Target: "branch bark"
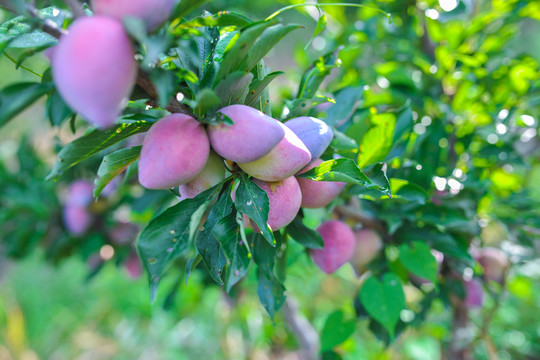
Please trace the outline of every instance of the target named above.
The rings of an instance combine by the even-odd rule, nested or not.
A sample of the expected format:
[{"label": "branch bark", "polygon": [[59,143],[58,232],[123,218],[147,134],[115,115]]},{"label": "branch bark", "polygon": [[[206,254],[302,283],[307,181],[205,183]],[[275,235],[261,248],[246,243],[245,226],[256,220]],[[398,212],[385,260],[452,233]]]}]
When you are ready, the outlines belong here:
[{"label": "branch bark", "polygon": [[299,356],[300,360],[314,360],[318,359],[318,354],[320,346],[320,342],[318,334],[309,322],[299,311],[297,302],[290,297],[287,297],[283,309],[284,318],[291,330],[296,336],[300,345],[301,349]]}]

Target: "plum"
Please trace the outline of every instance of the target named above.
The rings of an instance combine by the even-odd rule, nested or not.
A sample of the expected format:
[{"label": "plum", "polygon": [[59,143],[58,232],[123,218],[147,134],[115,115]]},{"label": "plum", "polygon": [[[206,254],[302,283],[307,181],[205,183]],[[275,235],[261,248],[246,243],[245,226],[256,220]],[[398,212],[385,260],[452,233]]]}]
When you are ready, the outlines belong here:
[{"label": "plum", "polygon": [[354,231],[355,239],[355,249],[354,254],[350,262],[358,272],[362,272],[365,266],[369,264],[377,255],[383,247],[382,239],[376,231],[369,229],[362,229]]},{"label": "plum", "polygon": [[91,203],[93,199],[93,192],[94,186],[91,182],[84,180],[77,180],[72,183],[69,187],[67,194],[66,201],[66,206],[88,207]]},{"label": "plum", "polygon": [[[302,207],[309,208],[319,208],[327,206],[331,202],[340,194],[346,184],[342,182],[335,182],[317,181],[299,177],[296,177],[302,192]],[[322,159],[317,159],[310,164],[297,174],[301,174],[308,171],[322,163]]]},{"label": "plum", "polygon": [[143,20],[148,30],[150,31],[156,28],[167,20],[170,16],[178,0],[92,0],[92,8],[95,14],[100,15],[109,16],[114,18],[120,20],[126,16],[136,17]]},{"label": "plum", "polygon": [[[296,216],[301,206],[302,197],[299,185],[295,177],[291,176],[278,182],[266,182],[254,179],[254,182],[263,190],[267,193],[269,200],[268,224],[273,231],[279,230],[292,222]],[[259,229],[253,221],[252,226],[255,231],[260,232]]]},{"label": "plum", "polygon": [[109,235],[111,243],[118,245],[123,245],[135,242],[140,229],[137,225],[127,222],[120,222],[116,224],[110,232]]},{"label": "plum", "polygon": [[224,123],[217,124],[213,124],[208,127],[208,132],[212,148],[221,156],[226,159],[234,162],[247,163],[257,160],[266,155],[284,138],[285,132],[278,121],[268,116],[260,111],[245,105],[230,105],[218,111],[230,118],[234,123],[232,126]]},{"label": "plum", "polygon": [[64,223],[68,231],[72,234],[76,236],[80,236],[85,234],[89,229],[93,221],[93,217],[86,207],[82,206],[72,205],[68,205],[64,207],[63,214]]},{"label": "plum", "polygon": [[137,72],[137,65],[131,43],[121,23],[113,19],[100,16],[78,18],[69,28],[69,33],[61,37],[55,49],[52,61],[52,75],[58,91],[69,106],[81,115],[88,121],[99,128],[107,128],[112,126],[127,104],[127,99],[131,92],[136,80]]},{"label": "plum", "polygon": [[356,240],[355,239],[355,235],[351,229],[346,223],[336,220],[332,220],[322,223],[317,230],[321,235],[324,241],[324,247],[321,249],[316,249],[311,252],[311,255],[315,263],[320,269],[329,274],[334,272],[351,259],[354,253]]},{"label": "plum", "polygon": [[135,251],[132,251],[129,256],[124,262],[124,266],[127,271],[130,278],[135,279],[140,277],[143,273],[143,269],[140,258],[139,257]]},{"label": "plum", "polygon": [[326,123],[313,117],[300,117],[289,120],[284,124],[295,133],[306,146],[311,153],[312,159],[317,159],[322,155],[329,145],[333,138],[333,131]]},{"label": "plum", "polygon": [[204,168],[194,179],[187,183],[179,186],[179,192],[181,196],[181,200],[195,197],[200,193],[220,183],[225,177],[225,167],[222,158],[212,151]]},{"label": "plum", "polygon": [[503,282],[505,274],[509,266],[508,256],[501,250],[496,248],[490,247],[486,247],[484,248],[476,249],[472,252],[477,262],[483,267],[484,271],[484,276],[486,279],[501,283]]},{"label": "plum", "polygon": [[475,279],[471,279],[473,280],[465,281],[466,295],[465,303],[468,308],[482,307],[483,303],[483,290],[482,285],[480,281]]},{"label": "plum", "polygon": [[139,182],[147,189],[169,189],[187,183],[195,178],[203,169],[208,159],[210,152],[209,141],[204,128],[194,119],[188,115],[176,113],[168,116],[158,121],[151,127],[146,136],[142,147],[139,162]]},{"label": "plum", "polygon": [[287,127],[275,120],[273,120],[284,129],[285,135],[281,141],[266,155],[256,161],[243,163],[238,163],[238,166],[248,174],[260,180],[272,182],[279,181],[295,174],[307,165],[311,160],[311,155],[308,149],[296,135]]}]

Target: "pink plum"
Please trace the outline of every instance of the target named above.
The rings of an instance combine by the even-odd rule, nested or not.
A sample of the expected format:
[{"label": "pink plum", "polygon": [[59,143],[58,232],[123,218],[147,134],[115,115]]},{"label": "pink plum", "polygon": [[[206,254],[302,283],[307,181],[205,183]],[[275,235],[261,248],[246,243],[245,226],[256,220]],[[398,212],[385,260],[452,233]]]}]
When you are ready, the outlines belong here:
[{"label": "pink plum", "polygon": [[333,139],[333,131],[326,123],[318,119],[311,117],[300,117],[289,120],[284,124],[293,131],[307,147],[310,152],[313,159],[319,158],[327,148]]},{"label": "pink plum", "polygon": [[235,123],[231,126],[224,123],[209,125],[208,130],[209,136],[212,147],[219,155],[228,160],[241,163],[248,163],[257,160],[266,155],[284,138],[285,132],[278,121],[268,116],[260,111],[245,105],[230,105],[218,111],[230,118]]},{"label": "pink plum", "polygon": [[82,115],[87,121],[100,128],[107,128],[113,125],[116,119],[126,106],[128,98],[136,81],[137,71],[137,65],[131,43],[121,23],[113,19],[99,16],[78,18],[69,29],[69,33],[61,38],[55,48],[52,60],[52,75],[58,91],[71,108]]},{"label": "pink plum", "polygon": [[139,278],[142,274],[143,272],[143,268],[140,260],[139,257],[135,251],[132,251],[127,259],[124,263],[125,268],[127,271],[130,277],[133,279]]},{"label": "pink plum", "polygon": [[[268,224],[273,231],[279,230],[292,222],[296,216],[300,208],[302,199],[300,188],[296,179],[292,176],[277,182],[266,182],[254,179],[254,182],[263,190],[267,193],[269,200]],[[252,222],[253,229],[258,232],[260,231],[254,222]]]},{"label": "pink plum", "polygon": [[95,14],[113,17],[118,20],[122,20],[125,16],[137,17],[144,21],[148,30],[153,30],[166,21],[171,15],[173,9],[177,2],[177,0],[92,0],[92,8]]},{"label": "pink plum", "polygon": [[312,250],[311,255],[315,263],[320,269],[329,274],[334,272],[351,259],[354,254],[355,246],[355,235],[349,226],[344,222],[336,220],[332,220],[322,223],[317,230],[321,235],[324,241],[324,248]]},{"label": "pink plum", "polygon": [[66,206],[88,207],[91,203],[93,199],[93,192],[94,186],[91,182],[84,180],[78,180],[70,184],[68,191],[66,201]]},{"label": "pink plum", "polygon": [[354,254],[350,262],[358,272],[361,272],[377,255],[383,247],[383,241],[376,231],[369,229],[362,229],[354,231],[355,241],[355,249]]},{"label": "pink plum", "polygon": [[139,162],[139,182],[147,189],[169,189],[187,183],[195,178],[203,169],[208,159],[210,152],[210,145],[204,128],[194,119],[188,115],[176,113],[168,116],[158,121],[151,127],[146,136],[142,147]]},{"label": "pink plum", "polygon": [[476,279],[473,279],[469,281],[465,281],[466,298],[465,302],[468,308],[482,307],[483,303],[483,290],[482,285],[480,281]]},{"label": "pink plum", "polygon": [[127,222],[120,222],[116,224],[109,234],[112,243],[119,245],[129,244],[130,243],[135,242],[140,229],[137,225]]},{"label": "pink plum", "polygon": [[[331,202],[340,194],[346,184],[342,182],[335,182],[317,181],[299,177],[296,177],[302,192],[302,207],[309,208],[319,208],[327,206]],[[306,172],[319,165],[323,162],[321,159],[317,159],[310,164],[298,173],[299,174]]]},{"label": "pink plum", "polygon": [[93,217],[86,208],[87,207],[72,205],[67,205],[63,211],[64,222],[68,231],[74,235],[79,236],[84,235],[89,229],[93,221]]},{"label": "pink plum", "polygon": [[272,182],[282,180],[295,174],[307,165],[311,160],[311,155],[308,149],[296,135],[288,128],[277,121],[274,121],[284,129],[285,135],[281,141],[266,155],[256,161],[243,163],[238,163],[238,166],[248,174],[260,180]]},{"label": "pink plum", "polygon": [[204,168],[194,179],[187,183],[179,186],[179,192],[181,196],[181,200],[195,197],[200,193],[220,183],[225,177],[225,167],[223,161],[224,160],[212,151]]}]

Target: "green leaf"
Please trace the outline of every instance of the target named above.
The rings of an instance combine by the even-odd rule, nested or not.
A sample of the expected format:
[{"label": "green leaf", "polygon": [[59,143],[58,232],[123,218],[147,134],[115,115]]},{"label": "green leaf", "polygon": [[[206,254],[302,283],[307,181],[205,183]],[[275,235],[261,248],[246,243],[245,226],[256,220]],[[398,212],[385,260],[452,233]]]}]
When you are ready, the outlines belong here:
[{"label": "green leaf", "polygon": [[216,95],[221,99],[221,105],[226,106],[234,104],[242,104],[244,103],[249,90],[248,84],[250,84],[253,78],[253,74],[239,71],[230,74],[218,83],[215,88]]},{"label": "green leaf", "polygon": [[369,189],[373,189],[381,192],[386,195],[390,196],[390,190],[389,185],[378,184],[373,181],[364,174],[355,163],[354,160],[342,158],[340,159],[330,160],[322,163],[318,166],[305,173],[298,175],[300,177],[318,181],[324,181],[343,182],[361,185]]},{"label": "green leaf", "polygon": [[271,230],[267,224],[268,220],[269,202],[268,196],[265,191],[258,187],[255,183],[245,176],[240,176],[240,181],[235,196],[235,206],[238,211],[246,215],[255,222],[259,229],[261,229],[264,237],[272,246],[275,246],[275,240]]},{"label": "green leaf", "polygon": [[277,249],[269,244],[259,233],[252,233],[248,238],[249,243],[254,262],[257,264],[259,269],[265,273],[267,277],[274,277],[273,273],[275,262],[276,253]]},{"label": "green leaf", "polygon": [[394,336],[395,327],[399,320],[401,311],[405,308],[405,299],[402,286],[398,277],[391,273],[385,273],[382,279],[382,283],[373,276],[369,277],[365,282],[360,290],[359,295],[360,300],[367,312],[387,330],[392,339]]},{"label": "green leaf", "polygon": [[205,191],[192,199],[186,199],[167,209],[149,222],[145,229],[141,232],[137,244],[138,251],[148,275],[151,286],[152,299],[154,299],[160,279],[166,267],[171,260],[185,253],[190,247],[190,238],[199,226],[202,217],[201,210],[207,209],[211,202],[219,195],[222,185],[220,184],[210,189]]},{"label": "green leaf", "polygon": [[341,310],[337,310],[329,315],[325,323],[321,333],[321,351],[331,350],[345,341],[355,332],[355,320],[345,321],[344,314]]},{"label": "green leaf", "polygon": [[42,83],[27,82],[23,83],[19,83],[7,86],[0,91],[0,127],[1,127],[11,120],[18,114],[34,103],[37,99],[53,90],[55,86],[51,83]]},{"label": "green leaf", "polygon": [[327,24],[327,19],[326,15],[322,13],[320,8],[318,8],[319,12],[319,17],[316,26],[312,35],[310,39],[304,48],[306,51],[311,44],[314,38],[318,35],[325,29]]},{"label": "green leaf", "polygon": [[58,127],[62,124],[64,120],[71,116],[73,113],[72,111],[57,91],[54,91],[48,99],[46,105],[47,115],[49,119],[52,126],[56,126]]},{"label": "green leaf", "polygon": [[281,308],[284,303],[286,298],[285,293],[285,288],[282,283],[277,280],[274,276],[268,277],[264,271],[263,272],[260,267],[258,270],[258,285],[257,292],[261,303],[268,313],[271,319],[273,319],[276,312]]},{"label": "green leaf", "polygon": [[171,99],[176,95],[176,88],[177,78],[174,72],[158,68],[149,73],[151,79],[155,86],[157,93],[160,107],[165,108],[168,104]]},{"label": "green leaf", "polygon": [[438,264],[429,247],[426,243],[416,241],[411,244],[402,244],[399,248],[399,260],[405,267],[408,270],[415,275],[428,280],[436,284],[438,269]]},{"label": "green leaf", "polygon": [[359,146],[357,142],[343,133],[334,128],[333,130],[334,136],[334,137],[330,145],[333,149],[337,150],[350,151],[355,151],[357,150]]},{"label": "green leaf", "polygon": [[375,115],[373,118],[374,127],[370,128],[363,138],[360,147],[360,151],[358,157],[358,166],[361,168],[382,161],[384,161],[392,148],[394,143],[394,131],[396,120],[396,115],[389,113]]},{"label": "green leaf", "polygon": [[110,181],[111,181],[122,172],[130,165],[138,159],[142,146],[136,146],[130,148],[122,149],[105,156],[98,170],[97,177],[95,181],[96,188],[94,190],[94,197],[97,198]]},{"label": "green leaf", "polygon": [[338,58],[340,48],[317,59],[304,74],[300,83],[297,95],[297,99],[309,99],[314,97],[319,87],[327,76],[330,74],[331,70],[339,65]]},{"label": "green leaf", "polygon": [[244,103],[246,105],[254,107],[254,106],[258,105],[257,102],[260,98],[261,94],[273,80],[279,76],[285,73],[281,71],[277,71],[269,74],[265,76],[262,80],[254,79],[251,83],[249,87],[249,91]]},{"label": "green leaf", "polygon": [[400,112],[397,118],[395,125],[394,133],[393,142],[396,143],[408,132],[410,132],[414,124],[412,110],[409,105],[405,109]]},{"label": "green leaf", "polygon": [[231,186],[230,182],[224,186],[224,190],[220,196],[218,201],[214,206],[210,212],[208,218],[204,224],[204,229],[199,234],[197,238],[197,248],[202,257],[210,275],[218,284],[223,285],[221,275],[226,264],[226,258],[219,241],[214,235],[212,231],[218,222],[233,212],[233,203],[230,192]]},{"label": "green leaf", "polygon": [[194,101],[188,101],[188,103],[198,117],[201,118],[210,111],[209,110],[218,106],[221,104],[221,100],[219,96],[212,90],[208,88],[205,88],[198,92]]},{"label": "green leaf", "polygon": [[[57,39],[41,30],[35,29],[38,23],[36,20],[27,18],[23,16],[18,16],[0,25],[0,44],[4,44],[10,48],[38,48],[51,46],[57,43]],[[57,8],[53,7],[49,7],[44,9],[40,10],[40,16],[54,19],[53,13],[58,12],[57,18],[62,19],[66,16],[65,12],[61,11]]]},{"label": "green leaf", "polygon": [[[275,22],[266,22],[262,22],[254,23],[243,30],[232,48],[224,54],[222,63],[221,64],[217,75],[216,80],[219,81],[238,69],[243,60],[247,57],[249,52],[252,51],[252,46],[265,29],[275,24]],[[245,70],[244,68],[239,70]]]},{"label": "green leaf", "polygon": [[314,249],[320,249],[324,247],[324,242],[321,235],[316,231],[305,226],[301,218],[297,216],[286,228],[288,234],[296,241],[307,248]]},{"label": "green leaf", "polygon": [[189,14],[199,7],[205,4],[206,3],[210,2],[210,0],[183,0],[179,2],[179,3],[176,7],[173,12],[173,18],[179,18],[179,19]]},{"label": "green leaf", "polygon": [[248,72],[285,36],[292,31],[303,27],[302,25],[292,24],[276,24],[264,30],[264,31],[250,49],[244,61],[238,66],[241,71]]},{"label": "green leaf", "polygon": [[349,87],[342,90],[335,96],[335,104],[330,107],[327,111],[327,116],[325,121],[328,125],[341,127],[354,113],[357,107],[358,102],[361,100],[364,92],[363,87],[357,86],[359,87]]},{"label": "green leaf", "polygon": [[227,271],[225,281],[225,288],[228,293],[234,285],[244,277],[247,272],[250,262],[250,255],[247,249],[247,244],[244,243],[237,219],[237,213],[234,211],[219,221],[212,230],[212,234],[220,243],[224,253],[227,258]]},{"label": "green leaf", "polygon": [[148,131],[153,123],[145,121],[138,121],[136,122],[120,124],[108,130],[94,130],[87,134],[77,139],[63,148],[59,153],[55,164],[51,172],[46,179],[49,180],[56,180],[68,169],[95,154],[133,135]]}]

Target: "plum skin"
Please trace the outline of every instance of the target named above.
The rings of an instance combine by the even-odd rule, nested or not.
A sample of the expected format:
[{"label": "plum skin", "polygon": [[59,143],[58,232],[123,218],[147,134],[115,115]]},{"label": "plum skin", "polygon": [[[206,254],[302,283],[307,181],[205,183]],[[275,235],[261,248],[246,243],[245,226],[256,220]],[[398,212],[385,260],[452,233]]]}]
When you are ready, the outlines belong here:
[{"label": "plum skin", "polygon": [[139,181],[143,187],[150,189],[169,189],[187,183],[195,178],[203,169],[208,159],[210,152],[209,141],[204,128],[194,119],[188,115],[176,113],[168,116],[156,122],[150,129],[145,137],[139,161]]},{"label": "plum skin", "polygon": [[[319,208],[324,207],[331,203],[341,192],[346,184],[347,183],[339,182],[317,181],[301,177],[297,177],[297,180],[300,186],[302,193],[302,207],[309,208]],[[323,161],[320,159],[316,159],[297,174],[301,174],[306,172],[321,164]]]},{"label": "plum skin", "polygon": [[[279,230],[292,222],[300,209],[302,196],[297,180],[292,176],[277,182],[266,182],[256,179],[252,181],[268,194],[269,202],[268,224],[273,231]],[[256,224],[252,221],[251,223],[254,230],[260,233],[260,231]]]},{"label": "plum skin", "polygon": [[293,131],[307,147],[311,154],[313,159],[319,158],[327,148],[333,139],[333,131],[325,122],[313,117],[299,117],[286,121],[285,125]]},{"label": "plum skin", "polygon": [[380,236],[376,231],[369,229],[362,229],[354,231],[355,241],[355,249],[354,254],[350,262],[358,272],[361,272],[377,255],[383,247],[383,242]]},{"label": "plum skin", "polygon": [[211,152],[203,170],[192,180],[185,184],[179,186],[179,192],[182,200],[196,197],[200,193],[220,183],[225,177],[225,167],[221,158],[213,152]]},{"label": "plum skin", "polygon": [[350,260],[354,253],[356,240],[352,229],[344,222],[337,220],[332,220],[322,223],[317,230],[321,235],[324,241],[324,247],[321,249],[316,249],[312,250],[311,255],[316,265],[327,274],[333,273],[334,272]]},{"label": "plum skin", "polygon": [[69,33],[61,37],[58,44],[55,48],[51,63],[53,79],[59,92],[68,105],[88,121],[99,128],[107,128],[112,126],[127,104],[127,99],[130,94],[135,83],[138,69],[130,39],[125,32],[122,24],[113,19],[100,16],[79,18],[70,26]]},{"label": "plum skin", "polygon": [[219,155],[228,160],[241,163],[251,162],[261,158],[267,154],[282,140],[285,135],[283,128],[279,126],[279,122],[258,110],[245,105],[236,104],[228,106],[217,111],[223,114],[230,118],[234,122],[233,126],[225,123],[211,124],[208,128],[208,133],[212,147]]},{"label": "plum skin", "polygon": [[307,165],[311,160],[311,155],[308,149],[296,135],[288,128],[276,120],[276,123],[284,129],[285,135],[281,141],[266,155],[256,161],[245,163],[238,163],[239,167],[248,174],[260,180],[271,182],[279,181],[295,174]]}]

